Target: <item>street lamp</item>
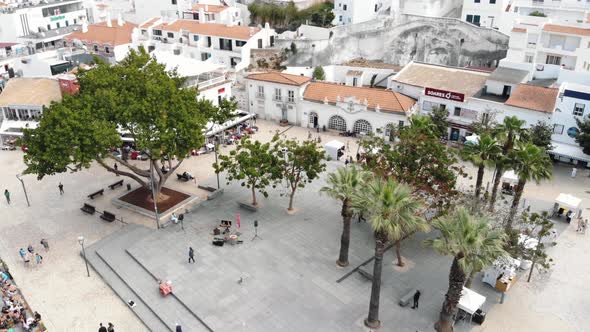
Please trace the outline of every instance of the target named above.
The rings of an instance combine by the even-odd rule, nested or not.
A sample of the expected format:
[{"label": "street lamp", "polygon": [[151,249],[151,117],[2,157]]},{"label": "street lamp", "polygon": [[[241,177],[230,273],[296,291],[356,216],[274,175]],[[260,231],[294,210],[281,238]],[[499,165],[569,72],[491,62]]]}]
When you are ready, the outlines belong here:
[{"label": "street lamp", "polygon": [[85,239],[83,236],[79,236],[78,238],[78,242],[79,242],[82,248],[83,255],[84,257],[87,274],[88,277],[90,277],[89,271],[87,258],[86,257],[84,243]]},{"label": "street lamp", "polygon": [[218,145],[219,137],[218,135],[215,135],[215,143],[214,147],[215,161],[216,168],[215,173],[216,171],[217,185],[218,189],[220,189],[220,188],[219,172],[217,168],[218,166],[218,152],[217,152],[219,144]]},{"label": "street lamp", "polygon": [[27,203],[28,207],[30,207],[30,203],[28,197],[28,196],[24,182],[22,178],[21,174],[16,174],[17,179],[21,182],[25,196]]},{"label": "street lamp", "polygon": [[154,210],[156,219],[157,229],[160,229],[160,219],[158,211],[157,202],[157,198],[155,192],[154,184],[153,171],[153,163],[150,159],[150,181],[152,192],[152,196],[154,204]]}]

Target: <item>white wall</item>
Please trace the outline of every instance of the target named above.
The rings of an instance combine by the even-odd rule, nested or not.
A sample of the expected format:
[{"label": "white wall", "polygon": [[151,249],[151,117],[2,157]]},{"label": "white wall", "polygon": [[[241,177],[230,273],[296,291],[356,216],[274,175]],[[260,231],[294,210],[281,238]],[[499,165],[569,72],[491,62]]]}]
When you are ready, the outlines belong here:
[{"label": "white wall", "polygon": [[[568,135],[568,129],[577,127],[576,119],[582,120],[582,119],[590,114],[590,88],[587,86],[581,86],[574,84],[564,84],[560,89],[560,97],[565,90],[581,92],[586,94],[587,99],[582,99],[564,96],[557,99],[556,107],[559,111],[555,111],[553,124],[559,128],[559,125],[563,126],[563,130],[554,127],[554,133],[552,136],[552,140],[562,143],[577,145],[575,138]],[[577,104],[583,105],[584,109],[583,115],[577,117],[573,112],[576,105]]]},{"label": "white wall", "polygon": [[493,28],[499,28],[500,24],[501,18],[508,3],[508,0],[496,0],[495,4],[490,3],[490,0],[480,0],[479,4],[473,0],[463,0],[463,7],[461,16],[461,20],[468,22],[467,21],[467,15],[476,15],[480,16],[480,26],[484,27]]},{"label": "white wall", "polygon": [[[290,123],[300,125],[301,120],[297,111],[297,105],[303,96],[304,86],[295,86],[262,81],[254,80],[246,80],[248,92],[248,105],[250,113],[256,113],[260,118],[279,122],[282,118],[282,108],[284,103],[287,108],[287,118]],[[287,101],[288,93],[289,90],[294,91],[295,95],[295,101],[291,103]],[[275,93],[275,89],[280,89],[281,93],[282,101],[278,101],[274,100]],[[257,97],[259,85],[264,87],[264,98]]]},{"label": "white wall", "polygon": [[218,101],[218,97],[225,98],[229,99],[232,95],[231,90],[231,82],[227,80],[227,82],[217,86],[210,88],[206,88],[202,90],[199,90],[199,98],[204,98],[212,102],[215,106],[219,105]]}]

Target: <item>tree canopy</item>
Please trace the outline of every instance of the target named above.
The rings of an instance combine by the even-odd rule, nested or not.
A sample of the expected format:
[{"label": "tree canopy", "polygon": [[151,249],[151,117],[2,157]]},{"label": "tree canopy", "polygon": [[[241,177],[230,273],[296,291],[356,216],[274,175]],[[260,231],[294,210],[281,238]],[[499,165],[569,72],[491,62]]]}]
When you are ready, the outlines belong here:
[{"label": "tree canopy", "polygon": [[[23,159],[27,167],[26,172],[34,174],[40,179],[47,175],[90,167],[94,160],[111,172],[130,177],[145,187],[150,176],[149,170],[132,164],[121,158],[110,153],[110,149],[123,147],[121,133],[132,139],[136,149],[145,152],[157,172],[153,185],[158,193],[167,178],[180,164],[189,150],[199,148],[204,142],[203,128],[216,109],[209,101],[197,99],[197,90],[190,88],[182,88],[185,80],[174,71],[166,71],[164,65],[159,63],[142,48],[138,51],[131,50],[128,56],[115,66],[100,61],[91,70],[81,70],[78,74],[79,92],[72,96],[65,96],[61,102],[53,103],[45,110],[36,129],[25,129],[22,143],[29,148]],[[125,166],[116,170],[107,163],[107,157]],[[165,175],[160,168],[165,165],[172,170]]]},{"label": "tree canopy", "polygon": [[325,80],[325,72],[323,68],[324,67],[318,66],[314,68],[312,75],[313,78],[320,81]]},{"label": "tree canopy", "polygon": [[577,125],[579,129],[579,132],[575,139],[578,144],[582,147],[584,154],[590,154],[590,116],[586,116],[583,120],[576,119]]}]

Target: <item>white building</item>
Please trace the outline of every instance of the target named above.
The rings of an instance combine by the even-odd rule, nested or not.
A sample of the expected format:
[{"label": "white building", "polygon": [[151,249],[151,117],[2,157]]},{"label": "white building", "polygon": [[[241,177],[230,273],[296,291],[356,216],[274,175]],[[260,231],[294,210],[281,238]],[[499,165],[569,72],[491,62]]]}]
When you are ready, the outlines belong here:
[{"label": "white building", "polygon": [[462,10],[461,19],[472,24],[479,26],[498,29],[501,24],[500,22],[505,14],[511,1],[509,0],[464,0]]},{"label": "white building", "polygon": [[133,37],[136,46],[142,45],[148,50],[156,49],[173,52],[174,54],[211,62],[240,70],[247,67],[250,61],[250,49],[273,47],[276,34],[274,30],[267,26],[263,28],[209,23],[202,23],[192,20],[175,20],[166,22],[166,19],[156,18],[148,21],[140,26],[138,34]]},{"label": "white building", "polygon": [[[335,65],[321,66],[325,74],[325,81],[344,84],[349,86],[366,87],[380,87],[385,88],[388,84],[388,78],[393,75],[398,71],[398,66],[390,65],[381,63],[379,64],[375,63],[373,68],[371,65],[365,66],[343,65]],[[303,75],[311,78],[314,70],[314,67],[288,67],[283,73],[298,75]]]},{"label": "white building", "polygon": [[335,17],[332,24],[337,25],[344,25],[362,23],[376,18],[383,5],[383,0],[336,0],[334,3],[334,7],[333,12]]},{"label": "white building", "polygon": [[34,3],[30,2],[26,2],[17,6],[8,6],[0,7],[0,41],[7,42],[19,42],[24,43],[30,47],[32,51],[39,50],[53,49],[60,46],[58,46],[63,38],[77,28],[82,21],[86,19],[86,11],[84,7],[84,0],[53,0]]},{"label": "white building", "polygon": [[114,63],[123,59],[127,55],[132,42],[132,34],[137,25],[123,21],[120,17],[119,19],[88,25],[84,23],[82,29],[74,32],[64,38],[64,42],[62,46],[73,49],[79,47],[85,48],[87,52],[100,56],[105,59],[110,63]]},{"label": "white building", "polygon": [[36,128],[39,120],[44,108],[54,101],[61,101],[62,97],[59,83],[57,79],[43,78],[14,78],[9,80],[6,86],[0,94],[0,110],[4,119],[0,126],[0,141],[4,144],[14,143],[15,139],[23,136],[22,130],[25,128]]},{"label": "white building", "polygon": [[184,11],[182,19],[193,20],[205,23],[214,23],[230,25],[246,25],[242,17],[241,9],[237,7],[232,7],[222,4],[215,5],[211,4],[197,4]]},{"label": "white building", "polygon": [[460,10],[463,0],[391,0],[391,15],[398,15],[402,14],[435,17],[459,17],[461,13]]},{"label": "white building", "polygon": [[389,127],[394,126],[403,126],[416,101],[410,98],[389,90],[373,88],[351,86],[333,83],[319,82],[314,82],[308,77],[275,72],[250,74],[247,79],[250,113],[256,113],[259,117],[269,120],[311,128],[324,128],[343,132],[348,131],[360,134],[374,133],[389,136]]}]

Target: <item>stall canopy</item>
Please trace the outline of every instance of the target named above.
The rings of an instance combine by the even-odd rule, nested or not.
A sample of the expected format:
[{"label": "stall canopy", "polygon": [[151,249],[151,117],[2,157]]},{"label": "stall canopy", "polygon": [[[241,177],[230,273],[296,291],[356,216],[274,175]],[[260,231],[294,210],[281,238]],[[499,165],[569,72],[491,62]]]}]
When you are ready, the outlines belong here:
[{"label": "stall canopy", "polygon": [[551,142],[552,148],[551,150],[547,151],[547,153],[566,158],[569,158],[587,162],[590,162],[590,156],[583,153],[582,148],[578,146],[563,143]]},{"label": "stall canopy", "polygon": [[560,193],[555,200],[555,202],[559,204],[560,206],[564,206],[574,210],[579,208],[581,201],[582,200],[572,195],[563,193]]},{"label": "stall canopy", "polygon": [[513,170],[509,170],[504,173],[501,178],[501,182],[506,182],[514,184],[517,184],[518,182],[518,177],[514,171]]},{"label": "stall canopy", "polygon": [[333,140],[325,144],[325,146],[326,156],[332,160],[337,160],[338,154],[338,150],[345,147],[345,144],[337,140]]},{"label": "stall canopy", "polygon": [[459,302],[458,307],[464,311],[472,315],[485,303],[486,297],[483,296],[475,292],[468,288],[464,287],[463,288],[462,294]]},{"label": "stall canopy", "polygon": [[479,142],[480,137],[478,135],[474,134],[466,137],[465,136],[466,142],[465,140],[465,144],[478,144]]}]

